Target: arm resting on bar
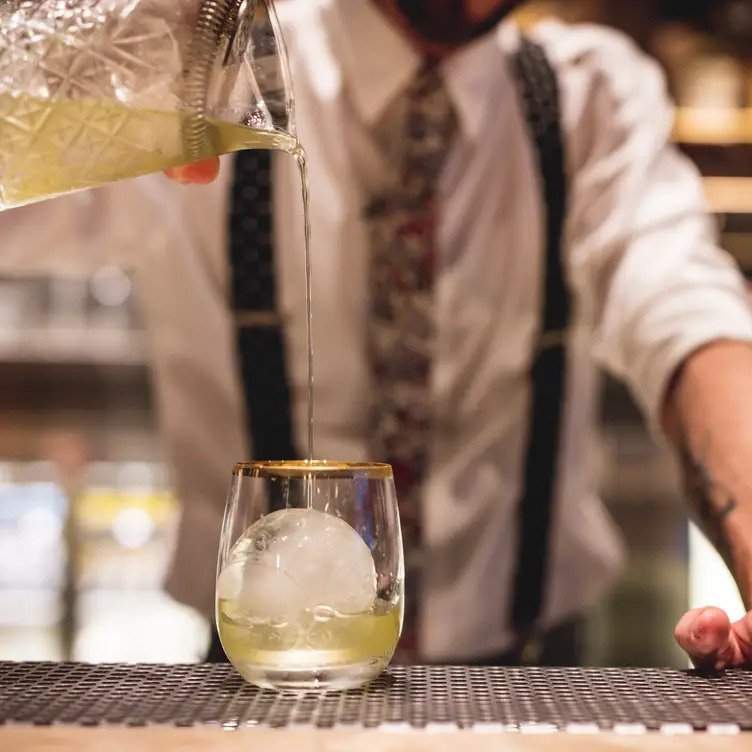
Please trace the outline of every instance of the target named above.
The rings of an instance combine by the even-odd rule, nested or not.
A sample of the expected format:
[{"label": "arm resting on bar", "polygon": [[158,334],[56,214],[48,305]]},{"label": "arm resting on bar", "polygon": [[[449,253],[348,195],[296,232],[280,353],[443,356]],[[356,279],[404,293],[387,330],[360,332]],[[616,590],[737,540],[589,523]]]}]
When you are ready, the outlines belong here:
[{"label": "arm resting on bar", "polygon": [[[743,342],[717,341],[699,349],[689,356],[678,372],[668,393],[663,416],[664,429],[679,451],[688,499],[695,519],[719,551],[734,574],[747,610],[752,606],[752,399],[752,345]],[[732,665],[752,665],[752,610],[733,625],[722,610],[710,607],[690,610],[678,623],[675,634],[677,640],[699,668],[719,669]]]}]

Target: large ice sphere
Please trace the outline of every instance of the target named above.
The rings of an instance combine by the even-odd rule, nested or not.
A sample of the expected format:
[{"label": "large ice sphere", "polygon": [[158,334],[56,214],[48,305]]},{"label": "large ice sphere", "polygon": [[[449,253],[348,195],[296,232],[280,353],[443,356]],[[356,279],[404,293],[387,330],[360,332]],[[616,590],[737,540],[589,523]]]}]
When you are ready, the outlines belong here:
[{"label": "large ice sphere", "polygon": [[360,613],[370,610],[376,598],[376,573],[372,555],[364,540],[347,522],[333,515],[310,509],[283,509],[264,516],[251,526],[236,543],[231,551],[228,564],[220,575],[217,586],[219,598],[233,601],[233,609],[245,618],[287,621],[296,619],[303,611],[326,608],[342,613]]}]

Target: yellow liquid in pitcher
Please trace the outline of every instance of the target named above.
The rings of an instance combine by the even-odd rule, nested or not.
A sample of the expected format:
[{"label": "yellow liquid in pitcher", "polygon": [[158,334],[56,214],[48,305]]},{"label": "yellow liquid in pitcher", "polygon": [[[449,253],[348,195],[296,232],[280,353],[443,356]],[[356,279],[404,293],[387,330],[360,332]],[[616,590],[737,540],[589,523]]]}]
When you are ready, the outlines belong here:
[{"label": "yellow liquid in pitcher", "polygon": [[[184,113],[130,108],[105,100],[62,100],[51,102],[31,97],[0,94],[0,209],[16,206],[67,192],[94,187],[113,181],[157,171],[188,162],[183,145],[183,129],[188,118]],[[286,134],[253,129],[241,125],[207,120],[205,157],[251,148],[278,149],[294,153],[298,143]]]},{"label": "yellow liquid in pitcher", "polygon": [[399,638],[400,624],[400,605],[379,600],[370,612],[344,615],[325,607],[304,612],[298,619],[287,622],[273,622],[240,617],[238,604],[229,599],[219,599],[217,609],[217,621],[220,638],[228,657],[241,674],[250,681],[263,684],[265,677],[279,685],[279,677],[286,676],[293,685],[297,677],[303,682],[308,682],[313,675],[352,669],[376,676],[385,668],[392,656]]}]

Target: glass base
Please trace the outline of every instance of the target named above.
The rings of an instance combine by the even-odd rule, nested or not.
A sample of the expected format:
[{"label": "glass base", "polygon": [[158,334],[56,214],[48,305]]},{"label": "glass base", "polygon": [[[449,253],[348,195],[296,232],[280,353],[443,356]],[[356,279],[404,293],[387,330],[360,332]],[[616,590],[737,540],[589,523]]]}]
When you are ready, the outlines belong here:
[{"label": "glass base", "polygon": [[345,690],[359,687],[377,678],[387,666],[387,660],[375,658],[365,662],[315,667],[310,666],[302,668],[271,666],[245,664],[241,662],[232,662],[236,669],[245,680],[261,688],[279,691],[312,691]]}]

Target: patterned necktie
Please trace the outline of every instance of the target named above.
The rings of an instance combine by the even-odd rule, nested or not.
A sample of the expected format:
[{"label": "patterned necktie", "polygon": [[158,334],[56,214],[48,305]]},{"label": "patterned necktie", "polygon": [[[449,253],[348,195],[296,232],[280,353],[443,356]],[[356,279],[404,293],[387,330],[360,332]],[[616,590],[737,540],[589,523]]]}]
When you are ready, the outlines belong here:
[{"label": "patterned necktie", "polygon": [[[433,288],[436,259],[436,188],[456,127],[455,115],[438,70],[424,67],[409,88],[399,104],[402,124],[399,148],[391,186],[373,198],[366,211],[371,247],[370,284],[371,306],[368,340],[373,382],[372,449],[374,457],[392,463],[399,502],[406,563],[406,619],[397,659],[409,663],[418,657],[417,630],[421,532],[420,495],[427,459],[431,422],[430,371],[435,339]],[[380,138],[387,144],[390,136]]]}]

